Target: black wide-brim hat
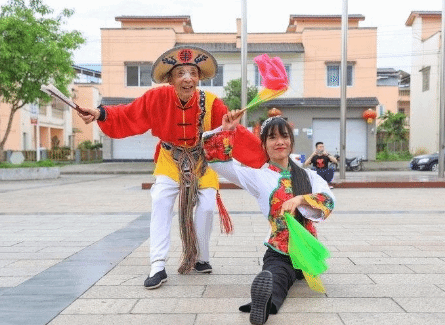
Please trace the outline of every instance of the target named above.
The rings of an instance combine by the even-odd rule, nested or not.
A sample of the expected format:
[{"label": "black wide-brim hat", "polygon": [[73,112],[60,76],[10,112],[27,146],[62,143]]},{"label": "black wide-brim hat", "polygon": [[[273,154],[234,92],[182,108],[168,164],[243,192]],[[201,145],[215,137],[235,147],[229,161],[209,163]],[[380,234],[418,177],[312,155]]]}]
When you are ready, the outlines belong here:
[{"label": "black wide-brim hat", "polygon": [[165,52],[157,59],[153,65],[151,76],[153,81],[156,83],[164,83],[168,82],[167,75],[170,70],[179,65],[195,65],[200,69],[201,73],[200,80],[212,79],[217,74],[217,63],[214,57],[207,51],[197,47],[191,46],[180,46],[171,49]]}]

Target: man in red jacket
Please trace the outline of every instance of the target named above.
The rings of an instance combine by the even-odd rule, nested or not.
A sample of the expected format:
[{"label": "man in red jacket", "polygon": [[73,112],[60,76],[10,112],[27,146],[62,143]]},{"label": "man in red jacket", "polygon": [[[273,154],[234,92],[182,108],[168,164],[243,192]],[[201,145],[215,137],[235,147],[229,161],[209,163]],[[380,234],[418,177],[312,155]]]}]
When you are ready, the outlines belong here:
[{"label": "man in red jacket", "polygon": [[[179,210],[180,232],[183,243],[183,252],[181,265],[177,271],[182,274],[189,272],[193,269],[201,273],[210,273],[212,268],[209,262],[209,243],[213,220],[213,212],[215,205],[215,195],[218,188],[217,174],[207,166],[201,144],[202,133],[220,126],[227,108],[221,100],[209,92],[197,90],[199,80],[212,79],[217,73],[217,64],[211,53],[196,47],[176,47],[162,54],[153,65],[152,78],[155,83],[170,83],[167,85],[151,89],[128,105],[101,106],[97,109],[83,108],[89,115],[80,115],[86,124],[97,120],[99,126],[105,134],[112,138],[121,138],[144,133],[150,130],[152,134],[160,139],[155,154],[156,167],[154,173],[156,180],[151,190],[152,206],[150,229],[150,254],[151,272],[143,284],[149,289],[157,288],[167,280],[165,265],[170,243],[170,230],[175,199],[179,195]],[[193,219],[193,208],[197,208]]]}]

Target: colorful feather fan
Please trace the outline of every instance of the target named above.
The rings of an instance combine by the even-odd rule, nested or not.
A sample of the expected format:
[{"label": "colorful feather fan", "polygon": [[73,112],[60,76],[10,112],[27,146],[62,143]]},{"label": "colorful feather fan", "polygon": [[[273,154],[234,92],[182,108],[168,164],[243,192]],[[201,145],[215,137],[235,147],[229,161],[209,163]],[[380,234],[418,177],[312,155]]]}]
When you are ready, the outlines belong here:
[{"label": "colorful feather fan", "polygon": [[239,112],[238,116],[245,112],[246,110],[282,95],[288,88],[289,80],[283,62],[279,57],[270,58],[267,54],[263,54],[254,58],[254,60],[258,66],[259,72],[262,78],[262,83],[263,89],[259,91],[257,95],[250,101],[248,105]]}]

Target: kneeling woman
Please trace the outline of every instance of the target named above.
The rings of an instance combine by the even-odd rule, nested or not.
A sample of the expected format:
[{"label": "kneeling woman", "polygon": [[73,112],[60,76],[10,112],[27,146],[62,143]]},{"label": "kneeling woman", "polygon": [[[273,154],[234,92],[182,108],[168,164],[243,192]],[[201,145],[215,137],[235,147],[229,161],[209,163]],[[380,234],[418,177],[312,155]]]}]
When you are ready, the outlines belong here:
[{"label": "kneeling woman", "polygon": [[[292,127],[281,117],[268,118],[262,125],[260,139],[238,124],[240,117],[234,119],[238,111],[231,111],[223,117],[222,127],[204,134],[204,148],[210,165],[218,174],[252,194],[258,201],[261,211],[270,223],[271,230],[264,243],[268,247],[263,259],[263,271],[256,276],[251,287],[252,303],[240,307],[240,311],[249,312],[251,324],[264,324],[270,314],[276,314],[283,303],[292,284],[303,277],[301,270],[294,268],[289,253],[289,231],[284,212],[291,213],[299,223],[316,238],[316,231],[312,223],[327,219],[333,208],[335,199],[327,183],[315,171],[301,169],[289,157],[294,145]],[[243,164],[232,161],[232,157]]]}]

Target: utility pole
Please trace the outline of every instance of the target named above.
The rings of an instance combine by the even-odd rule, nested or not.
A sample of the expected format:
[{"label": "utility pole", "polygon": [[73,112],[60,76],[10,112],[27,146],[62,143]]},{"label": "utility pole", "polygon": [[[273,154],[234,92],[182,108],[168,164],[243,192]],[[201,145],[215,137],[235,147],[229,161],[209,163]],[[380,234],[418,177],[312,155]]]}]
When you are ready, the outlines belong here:
[{"label": "utility pole", "polygon": [[342,21],[341,28],[342,34],[341,43],[342,47],[341,62],[341,74],[340,83],[341,89],[340,112],[340,160],[339,164],[340,168],[340,179],[345,179],[345,170],[346,148],[346,113],[347,105],[346,101],[347,97],[346,95],[347,85],[347,46],[348,24],[348,0],[343,0]]},{"label": "utility pole", "polygon": [[[242,7],[241,30],[241,108],[247,107],[247,0],[242,0],[241,3]],[[245,126],[247,126],[247,117],[246,119],[247,111],[242,117],[241,123]]]},{"label": "utility pole", "polygon": [[445,32],[445,0],[442,0],[442,13],[441,48],[441,59],[440,82],[440,102],[439,135],[439,143],[438,174],[438,178],[444,178],[445,142],[445,88],[445,44],[444,40]]}]

